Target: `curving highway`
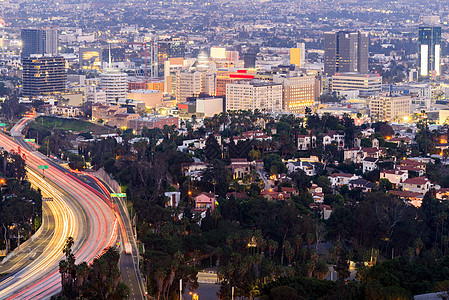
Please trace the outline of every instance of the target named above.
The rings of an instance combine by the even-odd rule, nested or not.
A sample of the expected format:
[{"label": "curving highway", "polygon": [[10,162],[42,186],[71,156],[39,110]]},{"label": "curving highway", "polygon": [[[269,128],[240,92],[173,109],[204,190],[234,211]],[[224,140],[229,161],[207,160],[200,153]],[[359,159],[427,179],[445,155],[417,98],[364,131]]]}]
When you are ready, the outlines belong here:
[{"label": "curving highway", "polygon": [[[41,254],[21,268],[13,272],[6,278],[0,282],[0,299],[45,299],[61,290],[61,282],[59,270],[59,262],[63,257],[62,249],[68,236],[74,237],[75,242],[73,250],[78,264],[83,261],[90,263],[108,247],[114,245],[117,239],[118,224],[117,217],[106,198],[101,195],[68,171],[53,163],[40,153],[28,150],[22,139],[18,138],[21,134],[21,129],[29,119],[24,119],[11,130],[13,137],[9,137],[4,134],[0,134],[0,146],[9,151],[18,152],[24,156],[27,164],[28,176],[33,185],[41,189],[44,196],[53,199],[46,202],[53,216],[54,232]],[[49,167],[44,174],[37,168],[41,165],[48,165]]]}]

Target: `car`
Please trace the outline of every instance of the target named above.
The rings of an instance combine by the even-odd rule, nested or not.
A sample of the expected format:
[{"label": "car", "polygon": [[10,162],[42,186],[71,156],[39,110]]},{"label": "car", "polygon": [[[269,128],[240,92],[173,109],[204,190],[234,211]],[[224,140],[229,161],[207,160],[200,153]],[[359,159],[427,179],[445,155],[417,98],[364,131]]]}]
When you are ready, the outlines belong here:
[{"label": "car", "polygon": [[129,255],[132,254],[132,248],[130,243],[126,242],[124,244],[124,250],[125,254]]}]

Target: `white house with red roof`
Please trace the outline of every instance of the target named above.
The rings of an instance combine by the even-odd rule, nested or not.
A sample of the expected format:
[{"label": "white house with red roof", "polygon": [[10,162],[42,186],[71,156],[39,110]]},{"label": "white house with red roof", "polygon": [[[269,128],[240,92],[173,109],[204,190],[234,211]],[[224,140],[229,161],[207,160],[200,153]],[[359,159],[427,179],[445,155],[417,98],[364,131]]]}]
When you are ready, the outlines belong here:
[{"label": "white house with red roof", "polygon": [[394,188],[399,188],[397,187],[402,186],[402,184],[407,178],[408,180],[408,172],[403,171],[396,169],[394,170],[385,170],[380,172],[380,179],[384,178],[388,180],[392,183]]},{"label": "white house with red roof", "polygon": [[431,183],[430,180],[425,177],[417,177],[413,178],[409,178],[404,181],[403,186],[403,190],[406,191],[414,192],[424,194],[428,191],[429,191],[431,187]]}]

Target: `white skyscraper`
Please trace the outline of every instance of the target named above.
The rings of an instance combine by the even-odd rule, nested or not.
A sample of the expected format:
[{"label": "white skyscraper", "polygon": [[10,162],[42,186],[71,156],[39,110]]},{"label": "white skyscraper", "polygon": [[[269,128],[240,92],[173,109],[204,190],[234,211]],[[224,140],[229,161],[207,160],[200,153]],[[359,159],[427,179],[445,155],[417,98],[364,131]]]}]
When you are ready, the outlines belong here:
[{"label": "white skyscraper", "polygon": [[107,102],[116,102],[116,100],[126,100],[127,96],[128,88],[128,75],[117,70],[113,69],[106,69],[100,76],[100,85],[101,89],[105,91],[106,97]]}]

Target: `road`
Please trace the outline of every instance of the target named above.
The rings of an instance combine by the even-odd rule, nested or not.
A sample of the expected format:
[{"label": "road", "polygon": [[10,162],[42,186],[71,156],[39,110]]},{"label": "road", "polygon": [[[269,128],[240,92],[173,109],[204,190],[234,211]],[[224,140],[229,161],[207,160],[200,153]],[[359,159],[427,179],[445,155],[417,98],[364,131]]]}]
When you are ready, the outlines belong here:
[{"label": "road", "polygon": [[263,180],[265,187],[265,188],[263,189],[268,190],[274,185],[273,181],[265,177],[269,174],[264,170],[263,165],[263,163],[258,163],[256,166],[256,171],[259,175],[262,180]]},{"label": "road", "polygon": [[[89,263],[103,252],[105,248],[114,245],[117,239],[118,225],[117,217],[107,199],[68,171],[55,164],[38,152],[30,151],[21,138],[21,130],[28,120],[23,120],[11,130],[13,138],[0,133],[0,146],[9,151],[19,152],[25,156],[28,172],[28,178],[33,185],[40,188],[46,197],[51,197],[53,201],[47,201],[54,223],[54,232],[49,242],[42,250],[42,254],[36,253],[31,262],[27,262],[24,266],[14,271],[7,277],[0,282],[0,299],[46,299],[59,291],[61,287],[59,269],[59,262],[63,257],[62,249],[68,236],[74,237],[75,243],[72,249],[78,263],[85,261]],[[39,165],[46,165],[50,167],[45,172],[45,178],[38,168]]]},{"label": "road", "polygon": [[40,229],[29,239],[22,244],[12,252],[8,254],[8,257],[3,259],[0,265],[0,274],[9,274],[17,271],[32,262],[35,258],[41,254],[50,241],[54,233],[55,227],[55,220],[49,204],[45,200],[42,204],[42,223]]},{"label": "road", "polygon": [[[132,254],[127,254],[123,251],[121,254],[119,265],[121,273],[121,279],[130,289],[130,294],[128,298],[134,300],[145,299],[144,285],[143,284],[139,268],[139,253],[137,247],[136,239],[134,234],[132,225],[125,201],[123,198],[115,197],[111,197],[119,216],[120,239],[123,246],[126,242],[130,243],[132,250]],[[99,179],[87,173],[83,173],[86,180],[90,180],[90,185],[95,187],[108,197],[114,192],[109,186]]]}]

